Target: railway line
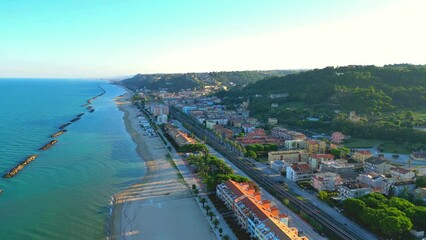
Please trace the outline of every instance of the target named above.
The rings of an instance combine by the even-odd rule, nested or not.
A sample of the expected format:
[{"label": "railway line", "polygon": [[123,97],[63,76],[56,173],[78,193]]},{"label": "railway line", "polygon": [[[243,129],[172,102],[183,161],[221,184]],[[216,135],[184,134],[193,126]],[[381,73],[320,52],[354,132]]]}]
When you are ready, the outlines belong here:
[{"label": "railway line", "polygon": [[341,239],[350,240],[359,240],[366,239],[339,222],[325,213],[316,208],[313,204],[299,199],[295,194],[284,189],[269,176],[253,168],[250,162],[244,158],[239,156],[236,152],[229,149],[217,140],[217,137],[192,119],[172,107],[170,112],[173,117],[188,126],[191,131],[201,139],[205,139],[207,144],[208,144],[214,148],[233,163],[236,166],[243,171],[258,184],[267,191],[278,198],[281,201],[287,198],[289,202],[314,219]]}]

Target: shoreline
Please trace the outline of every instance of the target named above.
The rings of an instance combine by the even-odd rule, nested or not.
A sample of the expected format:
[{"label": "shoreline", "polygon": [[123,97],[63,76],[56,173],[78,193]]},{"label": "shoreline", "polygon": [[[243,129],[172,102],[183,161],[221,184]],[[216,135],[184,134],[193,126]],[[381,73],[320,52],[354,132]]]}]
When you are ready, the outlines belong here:
[{"label": "shoreline", "polygon": [[121,192],[114,195],[113,199],[109,239],[125,240],[132,239],[187,239],[194,235],[199,236],[203,239],[217,239],[211,231],[210,227],[203,214],[200,210],[188,187],[178,179],[177,170],[172,167],[167,157],[167,151],[159,137],[152,137],[144,136],[143,131],[139,124],[137,116],[142,114],[130,103],[131,92],[123,87],[126,93],[114,99],[119,110],[124,112],[123,120],[127,131],[136,145],[136,151],[141,160],[145,162],[146,170],[144,175],[141,174],[141,179]]}]

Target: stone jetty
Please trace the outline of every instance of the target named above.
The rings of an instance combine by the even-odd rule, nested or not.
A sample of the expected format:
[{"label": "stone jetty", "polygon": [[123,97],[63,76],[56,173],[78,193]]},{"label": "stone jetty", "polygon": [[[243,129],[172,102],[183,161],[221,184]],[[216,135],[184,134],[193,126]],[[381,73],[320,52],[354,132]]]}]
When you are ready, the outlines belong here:
[{"label": "stone jetty", "polygon": [[32,155],[31,155],[24,160],[24,161],[20,163],[15,167],[5,174],[4,174],[3,178],[10,178],[14,176],[20,171],[28,164],[32,161],[36,159],[39,156],[36,154]]},{"label": "stone jetty", "polygon": [[54,145],[58,142],[57,140],[53,140],[49,142],[39,149],[40,150],[46,150],[53,146]]}]

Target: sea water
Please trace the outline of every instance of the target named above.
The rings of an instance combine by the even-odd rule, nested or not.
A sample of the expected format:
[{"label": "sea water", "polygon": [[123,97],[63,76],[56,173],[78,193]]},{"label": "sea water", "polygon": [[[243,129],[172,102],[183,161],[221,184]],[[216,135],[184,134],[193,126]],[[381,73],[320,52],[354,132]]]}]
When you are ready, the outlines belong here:
[{"label": "sea water", "polygon": [[[0,239],[18,240],[23,239],[104,239],[107,234],[108,217],[111,212],[110,205],[112,196],[141,178],[145,171],[145,166],[136,153],[134,143],[124,127],[123,112],[119,111],[114,102],[114,98],[124,93],[124,89],[102,81],[52,79],[0,79],[0,172],[1,176],[31,154],[39,154],[38,158],[33,161],[14,177],[9,179],[0,178],[0,187],[3,191],[0,195]],[[58,131],[60,126],[74,118],[81,113],[85,113],[80,119],[67,127],[67,132],[56,138],[59,142],[46,151],[37,150],[51,140],[50,135]],[[91,102],[95,111],[90,114],[84,105],[88,99],[102,93],[101,87],[105,90],[105,94]]]}]

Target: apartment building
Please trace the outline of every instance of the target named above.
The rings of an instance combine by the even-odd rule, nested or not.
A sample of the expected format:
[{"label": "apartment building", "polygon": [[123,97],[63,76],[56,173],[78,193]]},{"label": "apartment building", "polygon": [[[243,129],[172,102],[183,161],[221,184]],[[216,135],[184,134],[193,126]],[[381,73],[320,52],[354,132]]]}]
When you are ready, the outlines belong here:
[{"label": "apartment building", "polygon": [[232,180],[228,180],[221,184],[217,185],[216,190],[217,196],[231,209],[232,209],[242,227],[248,231],[253,238],[258,239],[278,240],[282,239],[287,240],[308,240],[308,238],[298,236],[298,230],[295,228],[288,227],[288,216],[279,212],[278,208],[272,205],[270,200],[262,200],[261,194],[255,190],[255,188],[248,183],[238,183]]}]

